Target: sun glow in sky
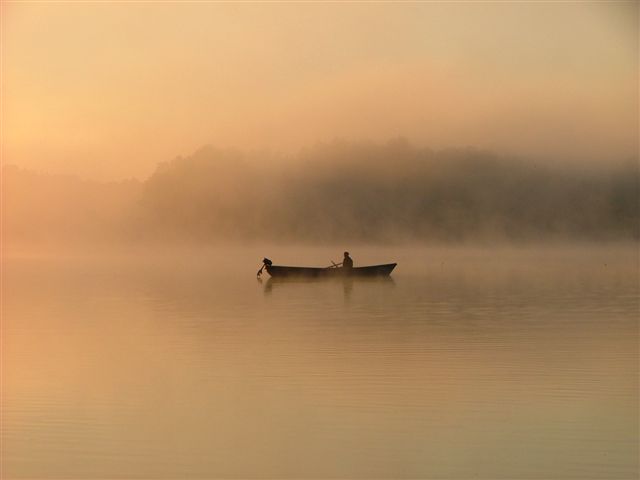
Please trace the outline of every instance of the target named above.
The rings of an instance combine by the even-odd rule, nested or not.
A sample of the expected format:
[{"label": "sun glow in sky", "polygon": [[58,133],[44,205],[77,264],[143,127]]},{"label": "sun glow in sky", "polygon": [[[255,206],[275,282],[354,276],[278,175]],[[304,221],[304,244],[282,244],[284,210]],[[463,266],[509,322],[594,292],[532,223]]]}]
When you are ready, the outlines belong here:
[{"label": "sun glow in sky", "polygon": [[438,148],[470,145],[503,153],[577,161],[608,161],[636,154],[638,145],[638,4],[634,2],[498,3],[241,3],[34,3],[2,2],[2,83],[3,161],[39,171],[77,174],[86,178],[113,179],[149,176],[157,163],[181,155],[187,155],[203,145],[288,152],[334,138],[380,141],[403,135],[416,144]]}]

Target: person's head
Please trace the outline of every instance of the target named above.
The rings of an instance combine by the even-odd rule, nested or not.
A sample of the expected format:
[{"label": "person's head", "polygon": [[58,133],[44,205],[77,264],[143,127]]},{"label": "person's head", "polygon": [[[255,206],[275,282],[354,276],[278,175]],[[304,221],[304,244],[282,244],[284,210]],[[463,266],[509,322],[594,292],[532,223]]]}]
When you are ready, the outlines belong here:
[{"label": "person's head", "polygon": [[349,252],[346,252],[345,250],[344,255],[345,259],[347,257],[349,257]]}]

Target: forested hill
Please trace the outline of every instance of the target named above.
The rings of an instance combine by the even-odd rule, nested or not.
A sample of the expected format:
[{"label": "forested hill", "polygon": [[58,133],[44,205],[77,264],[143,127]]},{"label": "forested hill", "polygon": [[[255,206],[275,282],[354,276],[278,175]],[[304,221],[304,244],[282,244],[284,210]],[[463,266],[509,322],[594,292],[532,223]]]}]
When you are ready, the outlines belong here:
[{"label": "forested hill", "polygon": [[431,240],[471,240],[475,238],[536,239],[571,237],[595,239],[616,238],[638,238],[638,172],[635,162],[604,167],[556,167],[469,150],[434,151],[414,148],[400,140],[382,146],[335,143],[304,151],[293,161],[272,166],[250,156],[206,148],[187,158],[178,159],[160,167],[144,185],[143,202],[146,215],[160,231],[180,232],[200,238],[220,236],[242,237],[260,235],[275,239],[315,241],[348,240],[379,241],[400,239]]},{"label": "forested hill", "polygon": [[306,150],[291,159],[205,147],[192,155],[161,164],[148,180],[102,184],[63,177],[36,175],[13,168],[4,168],[5,232],[11,237],[26,239],[42,236],[44,228],[55,237],[72,240],[105,239],[140,241],[201,241],[257,239],[292,242],[362,241],[371,243],[401,240],[418,241],[455,241],[622,240],[639,238],[639,177],[637,160],[607,164],[556,166],[552,163],[505,157],[469,149],[435,151],[414,147],[400,140],[381,145],[335,142]]}]

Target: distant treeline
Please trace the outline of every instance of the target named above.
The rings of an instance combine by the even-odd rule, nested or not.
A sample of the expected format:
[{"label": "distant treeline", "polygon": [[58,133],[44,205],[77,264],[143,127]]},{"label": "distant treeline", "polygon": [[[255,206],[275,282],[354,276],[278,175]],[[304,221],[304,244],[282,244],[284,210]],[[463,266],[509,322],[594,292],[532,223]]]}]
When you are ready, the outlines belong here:
[{"label": "distant treeline", "polygon": [[191,156],[160,164],[154,174],[144,182],[133,181],[107,184],[80,181],[72,178],[35,175],[15,169],[5,169],[5,231],[24,240],[44,235],[61,239],[103,239],[177,241],[242,240],[260,238],[271,241],[304,242],[362,241],[375,243],[400,240],[435,241],[513,240],[518,241],[555,240],[619,240],[640,238],[640,178],[637,159],[605,165],[562,165],[505,157],[469,149],[435,151],[415,147],[400,139],[383,145],[336,142],[305,150],[294,158],[283,159],[205,147]]}]

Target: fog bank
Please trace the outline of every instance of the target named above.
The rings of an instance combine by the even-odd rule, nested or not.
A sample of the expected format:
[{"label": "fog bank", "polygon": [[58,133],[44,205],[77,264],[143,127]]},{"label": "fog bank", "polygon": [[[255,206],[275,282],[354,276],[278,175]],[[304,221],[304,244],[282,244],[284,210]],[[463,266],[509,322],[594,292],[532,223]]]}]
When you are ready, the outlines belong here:
[{"label": "fog bank", "polygon": [[472,149],[433,150],[415,147],[401,139],[382,144],[337,141],[304,150],[293,158],[275,160],[259,154],[205,147],[189,156],[162,163],[146,181],[100,183],[68,177],[40,175],[13,167],[3,168],[3,222],[5,243],[206,242],[223,241],[266,241],[319,244],[341,242],[383,243],[401,241],[434,242],[462,242],[578,240],[638,240],[639,236],[639,178],[637,159],[596,166],[583,167],[512,158]]}]

